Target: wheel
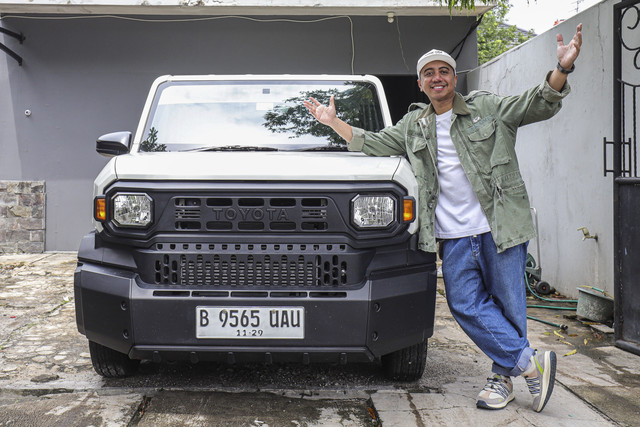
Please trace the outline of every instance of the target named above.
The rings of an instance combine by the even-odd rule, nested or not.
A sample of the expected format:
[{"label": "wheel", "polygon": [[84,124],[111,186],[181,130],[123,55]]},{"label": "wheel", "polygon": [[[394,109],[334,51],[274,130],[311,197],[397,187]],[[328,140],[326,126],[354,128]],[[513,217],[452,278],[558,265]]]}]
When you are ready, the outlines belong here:
[{"label": "wheel", "polygon": [[531,254],[527,253],[526,262],[526,267],[533,269],[537,268],[536,267],[536,262],[534,258]]},{"label": "wheel", "polygon": [[551,287],[549,283],[545,281],[541,281],[537,283],[536,282],[535,288],[538,293],[543,295],[547,295],[551,293]]},{"label": "wheel", "polygon": [[101,376],[109,378],[116,378],[129,376],[135,374],[141,361],[130,359],[127,355],[106,347],[94,342],[89,341],[89,346],[92,364],[95,371]]},{"label": "wheel", "polygon": [[401,381],[415,381],[422,377],[426,365],[427,347],[427,340],[383,356],[381,359],[385,376],[389,379]]}]

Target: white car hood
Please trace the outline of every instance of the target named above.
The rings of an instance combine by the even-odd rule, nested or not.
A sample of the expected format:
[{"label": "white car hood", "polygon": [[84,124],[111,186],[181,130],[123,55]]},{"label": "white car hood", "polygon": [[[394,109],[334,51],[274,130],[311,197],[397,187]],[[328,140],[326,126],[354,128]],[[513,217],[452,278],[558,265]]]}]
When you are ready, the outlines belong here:
[{"label": "white car hood", "polygon": [[334,152],[202,152],[183,153],[150,153],[125,155],[115,158],[114,179],[123,180],[219,180],[320,181],[386,181],[393,180],[401,161],[400,157],[370,157],[360,153]]}]

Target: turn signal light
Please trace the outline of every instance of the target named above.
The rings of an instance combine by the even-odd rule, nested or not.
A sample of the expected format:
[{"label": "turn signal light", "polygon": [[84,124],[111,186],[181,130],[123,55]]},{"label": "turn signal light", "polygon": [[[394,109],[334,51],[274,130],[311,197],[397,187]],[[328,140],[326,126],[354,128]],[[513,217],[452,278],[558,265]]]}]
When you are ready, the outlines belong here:
[{"label": "turn signal light", "polygon": [[94,201],[94,219],[98,221],[105,221],[106,219],[106,200],[104,196],[100,197],[96,197]]},{"label": "turn signal light", "polygon": [[415,218],[415,200],[411,197],[407,197],[403,199],[403,222],[412,222]]}]

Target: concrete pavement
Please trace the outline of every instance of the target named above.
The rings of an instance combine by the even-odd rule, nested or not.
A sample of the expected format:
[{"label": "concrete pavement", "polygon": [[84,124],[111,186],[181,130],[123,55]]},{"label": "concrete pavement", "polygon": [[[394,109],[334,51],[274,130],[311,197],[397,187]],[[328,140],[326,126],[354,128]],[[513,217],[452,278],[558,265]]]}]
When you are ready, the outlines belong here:
[{"label": "concrete pavement", "polygon": [[86,339],[76,331],[73,295],[73,273],[75,269],[75,253],[46,253],[0,256],[0,425],[31,426],[191,425],[300,426],[340,425],[345,426],[419,426],[436,425],[585,426],[637,425],[640,413],[640,358],[613,346],[611,332],[604,328],[596,329],[548,310],[536,309],[535,316],[570,325],[566,332],[535,321],[529,321],[529,338],[535,348],[555,350],[559,358],[557,378],[553,396],[544,411],[538,414],[530,410],[531,398],[522,377],[514,380],[516,400],[499,412],[475,409],[475,398],[490,372],[490,362],[464,334],[450,316],[443,294],[438,294],[435,335],[429,342],[427,368],[422,380],[412,383],[395,383],[385,380],[376,364],[298,366],[294,365],[264,365],[232,366],[213,364],[142,364],[139,375],[133,378],[105,380],[92,370]]}]

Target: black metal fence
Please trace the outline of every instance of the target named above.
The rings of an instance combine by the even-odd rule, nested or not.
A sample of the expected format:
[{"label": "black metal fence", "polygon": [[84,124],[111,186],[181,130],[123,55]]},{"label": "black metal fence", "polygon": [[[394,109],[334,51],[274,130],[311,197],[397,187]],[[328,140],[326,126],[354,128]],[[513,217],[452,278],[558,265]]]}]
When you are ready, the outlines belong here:
[{"label": "black metal fence", "polygon": [[[640,0],[627,0],[614,5],[614,73],[613,90],[614,136],[613,141],[605,141],[605,174],[614,173],[614,243],[615,331],[616,345],[632,352],[640,355],[640,262],[640,179],[638,173],[638,99],[640,84]],[[613,146],[613,169],[607,169],[606,155],[608,146]]]}]

